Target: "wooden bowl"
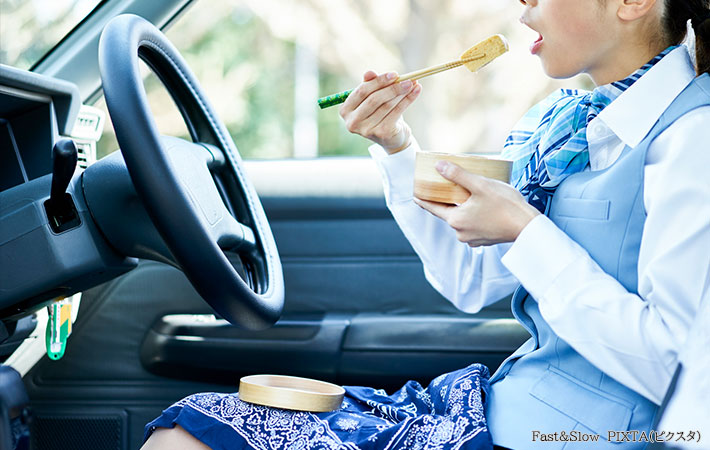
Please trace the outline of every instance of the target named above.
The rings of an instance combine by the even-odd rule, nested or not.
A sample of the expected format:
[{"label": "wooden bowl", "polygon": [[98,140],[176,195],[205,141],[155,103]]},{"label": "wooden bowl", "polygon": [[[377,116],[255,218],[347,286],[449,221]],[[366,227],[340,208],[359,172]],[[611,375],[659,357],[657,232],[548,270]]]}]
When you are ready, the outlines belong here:
[{"label": "wooden bowl", "polygon": [[253,375],[240,378],[239,398],[246,402],[283,409],[313,412],[327,412],[339,409],[343,400],[345,391],[342,387],[326,382],[306,378],[277,375]]},{"label": "wooden bowl", "polygon": [[438,161],[445,160],[455,163],[467,171],[480,175],[509,183],[512,166],[512,161],[493,157],[418,151],[416,155],[414,182],[414,196],[420,199],[450,204],[460,204],[466,201],[471,194],[462,187],[442,177],[436,169],[435,166]]}]

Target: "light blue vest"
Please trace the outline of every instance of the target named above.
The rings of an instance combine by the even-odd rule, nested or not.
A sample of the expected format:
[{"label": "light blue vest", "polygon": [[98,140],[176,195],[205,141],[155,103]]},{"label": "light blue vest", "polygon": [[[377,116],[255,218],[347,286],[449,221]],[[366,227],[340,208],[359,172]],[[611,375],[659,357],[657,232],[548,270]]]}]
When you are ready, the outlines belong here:
[{"label": "light blue vest", "polygon": [[[616,443],[606,441],[609,431],[649,431],[656,412],[656,405],[618,382],[590,363],[555,334],[540,314],[537,302],[520,287],[513,296],[512,307],[514,314],[533,336],[504,362],[492,378],[486,413],[495,444],[517,450],[538,449],[629,449],[644,448],[647,444],[630,442]],[[613,276],[630,292],[637,293],[637,267],[640,244],[646,215],[644,205],[644,165],[650,143],[674,121],[691,110],[710,104],[710,77],[706,74],[695,79],[671,104],[644,140],[635,148],[627,147],[612,166],[604,170],[578,173],[569,177],[559,186],[551,202],[548,215],[555,224],[585,249],[604,271]],[[583,440],[583,433],[600,435],[599,443],[561,441],[563,433]],[[617,434],[619,440],[632,436]],[[542,438],[558,439],[550,442]]]}]

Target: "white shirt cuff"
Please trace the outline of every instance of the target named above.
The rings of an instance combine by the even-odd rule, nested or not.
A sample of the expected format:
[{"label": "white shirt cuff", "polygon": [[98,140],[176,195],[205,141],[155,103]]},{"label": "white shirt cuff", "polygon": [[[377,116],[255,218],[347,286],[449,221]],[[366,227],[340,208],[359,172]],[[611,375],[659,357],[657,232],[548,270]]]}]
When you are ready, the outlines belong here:
[{"label": "white shirt cuff", "polygon": [[414,169],[416,152],[420,149],[416,139],[412,138],[410,145],[406,148],[390,156],[381,146],[375,144],[369,147],[369,151],[373,159],[376,163],[381,173],[384,185],[384,190],[388,203],[397,203],[405,201],[411,201],[413,197]]},{"label": "white shirt cuff", "polygon": [[542,299],[558,277],[567,267],[586,252],[553,223],[547,216],[539,215],[530,222],[522,231],[511,247],[501,259],[502,263],[520,282],[527,291],[536,299]]}]

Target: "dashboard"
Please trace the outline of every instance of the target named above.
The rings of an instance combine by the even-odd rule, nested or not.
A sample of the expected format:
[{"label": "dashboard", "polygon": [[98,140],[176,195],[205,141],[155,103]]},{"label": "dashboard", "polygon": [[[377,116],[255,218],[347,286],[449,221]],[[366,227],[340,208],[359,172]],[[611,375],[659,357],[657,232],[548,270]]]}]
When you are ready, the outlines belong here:
[{"label": "dashboard", "polygon": [[[11,320],[25,317],[59,297],[66,297],[108,280],[135,267],[137,261],[119,254],[106,241],[92,219],[83,194],[82,173],[95,159],[96,144],[102,133],[104,122],[103,111],[81,104],[78,89],[71,83],[34,73],[0,65],[0,320]],[[68,138],[76,145],[78,163],[70,169],[62,188],[62,195],[71,206],[74,220],[60,228],[53,226],[53,211],[48,207],[56,169],[54,165],[57,143]]]},{"label": "dashboard", "polygon": [[[57,123],[54,103],[51,96],[35,93],[0,85],[0,192],[51,173],[52,166],[51,153],[46,149],[51,149],[57,135]],[[96,143],[100,139],[104,124],[104,114],[101,110],[81,104],[72,129],[65,135],[74,141],[78,150],[78,159],[77,170],[85,169],[96,160]]]}]

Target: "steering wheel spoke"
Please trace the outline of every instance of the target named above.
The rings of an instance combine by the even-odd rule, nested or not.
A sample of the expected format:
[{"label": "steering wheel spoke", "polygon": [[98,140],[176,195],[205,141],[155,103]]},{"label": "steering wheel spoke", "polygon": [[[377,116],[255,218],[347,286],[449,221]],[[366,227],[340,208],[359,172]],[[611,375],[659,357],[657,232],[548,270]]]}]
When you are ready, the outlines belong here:
[{"label": "steering wheel spoke", "polygon": [[216,242],[223,251],[229,251],[239,253],[251,253],[257,250],[257,242],[255,232],[249,227],[240,223],[230,215],[228,218],[224,218],[213,230]]},{"label": "steering wheel spoke", "polygon": [[225,152],[221,149],[216,146],[202,142],[197,142],[196,144],[202,147],[206,152],[205,157],[207,164],[208,169],[212,172],[217,172],[221,170],[227,166]]}]

